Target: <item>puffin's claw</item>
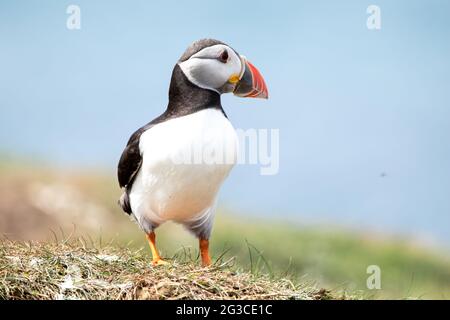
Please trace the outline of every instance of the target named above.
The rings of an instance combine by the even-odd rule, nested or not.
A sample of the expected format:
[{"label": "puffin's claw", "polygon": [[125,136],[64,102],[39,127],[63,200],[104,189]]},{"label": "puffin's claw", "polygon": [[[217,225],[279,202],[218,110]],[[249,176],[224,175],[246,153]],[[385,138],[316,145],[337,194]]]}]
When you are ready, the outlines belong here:
[{"label": "puffin's claw", "polygon": [[169,265],[170,263],[160,258],[156,258],[158,259],[153,259],[151,263],[153,267],[154,266]]}]

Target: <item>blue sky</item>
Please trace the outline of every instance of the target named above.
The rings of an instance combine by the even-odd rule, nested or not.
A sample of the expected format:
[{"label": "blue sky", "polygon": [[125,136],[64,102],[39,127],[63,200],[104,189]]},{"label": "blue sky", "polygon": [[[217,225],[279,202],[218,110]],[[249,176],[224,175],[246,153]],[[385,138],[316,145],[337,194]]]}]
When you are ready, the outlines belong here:
[{"label": "blue sky", "polygon": [[[166,1],[154,3],[142,1],[1,1],[0,6],[0,151],[35,157],[65,167],[103,167],[112,173],[129,134],[162,112],[167,104],[167,93],[172,67],[188,45],[198,38],[213,37],[226,42],[250,59],[262,72],[269,88],[270,100],[264,101],[225,96],[222,104],[236,128],[280,128],[280,173],[275,176],[260,176],[258,167],[241,166],[236,168],[224,186],[220,203],[237,211],[309,222],[332,223],[432,237],[450,245],[450,40],[450,3],[446,1],[302,1],[261,3],[257,2]],[[66,9],[71,3],[81,7],[81,30],[70,31],[66,27]],[[381,7],[381,31],[368,30],[366,9],[371,3]]]}]

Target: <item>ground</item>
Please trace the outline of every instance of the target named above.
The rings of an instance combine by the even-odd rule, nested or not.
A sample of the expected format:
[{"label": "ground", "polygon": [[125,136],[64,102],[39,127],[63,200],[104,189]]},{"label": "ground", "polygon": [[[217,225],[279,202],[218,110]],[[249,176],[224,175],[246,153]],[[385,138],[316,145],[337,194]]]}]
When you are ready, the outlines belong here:
[{"label": "ground", "polygon": [[189,261],[171,260],[168,266],[151,267],[149,257],[145,252],[109,247],[98,248],[92,247],[88,248],[83,240],[54,244],[20,243],[6,240],[1,242],[0,257],[0,299],[176,299],[330,299],[335,297],[326,290],[311,286],[300,286],[287,279],[278,278],[274,279],[261,275],[257,276],[233,267],[233,259],[226,261],[220,260],[210,267],[206,268],[200,267],[197,261]]},{"label": "ground", "polygon": [[[182,274],[201,274],[196,263],[198,241],[180,226],[168,223],[157,229],[157,242],[162,255],[172,260],[176,269],[163,269],[155,271],[149,267],[149,250],[143,233],[121,210],[117,203],[121,191],[117,184],[114,170],[63,170],[43,165],[29,165],[16,161],[2,161],[0,157],[0,238],[9,239],[13,245],[2,244],[0,266],[3,295],[15,288],[28,292],[28,287],[39,286],[43,280],[46,288],[56,291],[77,264],[64,262],[73,255],[73,261],[82,261],[80,254],[123,256],[122,260],[104,264],[104,276],[99,263],[92,267],[92,275],[99,274],[96,294],[106,294],[99,289],[110,279],[115,286],[130,282],[137,286],[139,280],[163,279],[166,274],[153,272],[173,272],[177,280],[177,270]],[[282,283],[288,285],[284,289],[295,287],[303,288],[306,297],[312,298],[323,287],[332,292],[332,297],[360,297],[366,299],[450,299],[450,252],[438,244],[422,242],[415,237],[376,232],[366,229],[351,229],[336,225],[303,225],[300,213],[297,220],[289,220],[287,212],[280,212],[271,219],[263,217],[256,212],[241,212],[220,207],[217,212],[211,239],[211,253],[214,261],[231,261],[214,276],[229,272],[226,277],[239,276],[249,280],[264,280],[267,285]],[[367,288],[368,267],[376,265],[381,269],[381,290],[374,290]],[[43,260],[48,271],[55,280],[46,283],[33,269],[29,270],[29,264],[35,265],[46,251],[48,259]],[[99,253],[84,252],[78,243],[68,248],[61,247],[61,240],[82,238],[89,248],[98,248],[92,243],[100,243]],[[27,252],[20,243],[30,240],[40,241],[41,245],[34,243]],[[105,291],[119,294],[120,289],[109,289]],[[135,298],[147,290],[137,290]],[[44,294],[42,298],[56,298]],[[294,292],[291,297],[300,297]],[[75,284],[77,277],[71,276]],[[210,279],[217,279],[210,273]],[[37,279],[36,284],[29,279]]]}]

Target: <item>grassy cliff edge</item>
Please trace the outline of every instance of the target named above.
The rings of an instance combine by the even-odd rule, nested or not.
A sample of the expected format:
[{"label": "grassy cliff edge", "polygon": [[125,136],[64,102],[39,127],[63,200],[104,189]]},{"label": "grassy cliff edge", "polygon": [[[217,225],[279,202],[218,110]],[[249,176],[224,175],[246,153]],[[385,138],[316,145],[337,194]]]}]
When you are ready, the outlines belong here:
[{"label": "grassy cliff edge", "polygon": [[264,275],[256,275],[233,268],[233,259],[226,261],[219,260],[210,268],[202,268],[194,261],[183,261],[175,259],[167,266],[152,267],[149,262],[149,257],[146,252],[108,246],[100,248],[85,245],[84,241],[50,244],[5,241],[0,242],[0,299],[171,299],[330,299],[334,298],[328,291],[312,286],[298,285],[287,279],[274,279]]}]

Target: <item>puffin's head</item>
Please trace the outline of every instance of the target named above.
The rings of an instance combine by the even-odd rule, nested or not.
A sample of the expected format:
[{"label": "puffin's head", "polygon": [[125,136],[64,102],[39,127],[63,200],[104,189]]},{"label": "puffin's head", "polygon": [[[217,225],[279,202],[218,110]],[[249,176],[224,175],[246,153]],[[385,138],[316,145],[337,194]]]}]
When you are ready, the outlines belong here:
[{"label": "puffin's head", "polygon": [[192,43],[179,60],[178,64],[185,75],[192,83],[202,88],[218,92],[219,94],[232,92],[239,97],[268,98],[268,91],[264,80],[261,74],[245,57],[240,55],[233,49],[227,45],[219,41],[211,39],[203,39]]}]

